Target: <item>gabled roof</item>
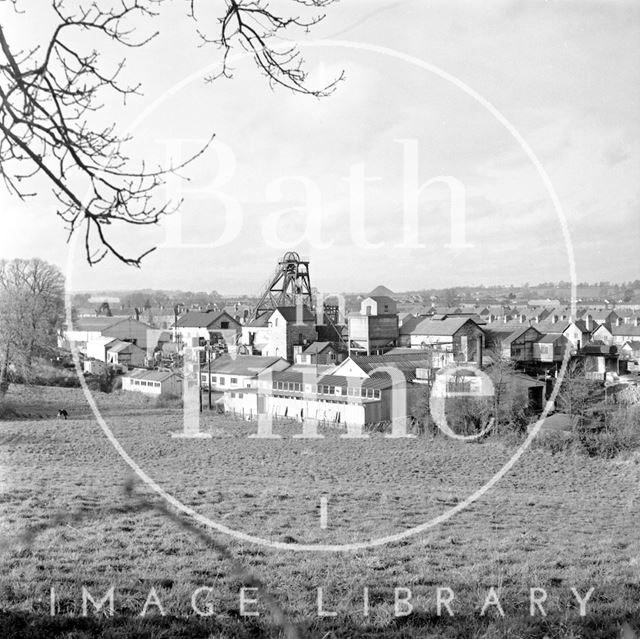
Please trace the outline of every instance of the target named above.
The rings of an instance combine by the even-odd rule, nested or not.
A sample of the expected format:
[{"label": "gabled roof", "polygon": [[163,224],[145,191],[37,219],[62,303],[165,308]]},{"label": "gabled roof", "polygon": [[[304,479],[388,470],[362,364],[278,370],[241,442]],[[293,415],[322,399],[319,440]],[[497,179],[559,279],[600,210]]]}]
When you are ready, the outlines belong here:
[{"label": "gabled roof", "polygon": [[514,330],[510,328],[502,329],[496,327],[495,329],[492,328],[486,329],[486,333],[496,341],[498,341],[504,345],[508,345],[520,337],[529,330],[534,329],[539,335],[543,334],[536,327],[528,325],[521,325]]},{"label": "gabled roof", "polygon": [[411,333],[413,335],[452,336],[462,328],[467,322],[471,322],[477,326],[473,320],[467,317],[451,317],[446,319],[440,320],[425,319],[418,323]]},{"label": "gabled roof", "polygon": [[592,332],[595,334],[597,332],[602,330],[603,329],[610,333],[612,336],[613,334],[611,323],[605,322],[596,327],[595,328]]},{"label": "gabled roof", "polygon": [[331,342],[326,341],[322,342],[314,342],[307,347],[303,352],[306,354],[319,354],[328,347],[331,346]]},{"label": "gabled roof", "polygon": [[278,357],[268,357],[252,355],[239,355],[234,358],[227,354],[213,360],[211,364],[211,372],[218,374],[234,374],[246,376],[256,376],[261,372],[272,366],[279,361],[285,361]]},{"label": "gabled roof", "polygon": [[113,353],[130,352],[134,351],[136,349],[144,352],[144,350],[134,344],[120,340],[116,339],[109,343],[108,350]]},{"label": "gabled roof", "polygon": [[230,315],[225,311],[217,311],[211,310],[209,311],[191,311],[186,313],[178,319],[176,326],[179,327],[202,328],[207,328],[212,324],[219,320],[224,315],[237,325],[237,322],[234,317]]}]

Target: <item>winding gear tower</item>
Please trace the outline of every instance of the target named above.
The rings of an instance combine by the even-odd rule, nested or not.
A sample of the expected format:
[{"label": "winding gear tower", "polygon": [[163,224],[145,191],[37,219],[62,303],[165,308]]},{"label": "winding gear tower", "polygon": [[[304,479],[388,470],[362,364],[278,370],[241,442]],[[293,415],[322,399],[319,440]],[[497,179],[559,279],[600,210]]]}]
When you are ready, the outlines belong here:
[{"label": "winding gear tower", "polygon": [[252,314],[251,319],[255,319],[279,306],[295,306],[301,304],[313,310],[314,305],[310,282],[309,267],[309,259],[301,258],[297,252],[287,252],[280,260],[273,274],[262,291],[258,302]]}]

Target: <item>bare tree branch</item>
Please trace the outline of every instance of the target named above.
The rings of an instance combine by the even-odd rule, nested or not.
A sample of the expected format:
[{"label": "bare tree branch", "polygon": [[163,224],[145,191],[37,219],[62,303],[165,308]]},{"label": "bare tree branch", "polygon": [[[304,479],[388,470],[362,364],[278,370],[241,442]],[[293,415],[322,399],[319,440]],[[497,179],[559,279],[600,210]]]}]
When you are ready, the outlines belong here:
[{"label": "bare tree branch", "polygon": [[88,262],[93,265],[109,254],[129,265],[139,266],[142,258],[154,249],[149,249],[136,257],[128,257],[116,249],[105,230],[105,224],[120,223],[138,225],[155,224],[162,216],[176,209],[167,202],[156,203],[154,196],[168,172],[174,172],[204,152],[208,144],[180,167],[167,167],[149,171],[143,165],[132,167],[122,148],[129,139],[116,132],[114,124],[98,130],[91,127],[88,116],[102,107],[97,100],[102,93],[120,95],[123,99],[139,92],[139,86],[120,85],[119,76],[125,64],[122,60],[111,74],[103,70],[98,50],[82,51],[72,37],[85,30],[95,34],[95,40],[113,41],[127,48],[141,47],[157,36],[157,32],[141,36],[132,19],[157,15],[153,9],[161,0],[123,0],[114,8],[99,8],[96,2],[72,12],[66,11],[65,0],[53,0],[53,7],[59,21],[46,45],[26,52],[14,52],[0,24],[0,172],[8,189],[22,199],[34,194],[23,185],[38,172],[47,177],[60,206],[57,213],[65,223],[70,237],[79,226],[85,224],[85,251]]},{"label": "bare tree branch", "polygon": [[[115,247],[105,227],[114,223],[137,225],[156,224],[163,215],[173,212],[182,203],[157,202],[156,194],[168,174],[175,173],[203,153],[214,137],[182,165],[147,170],[144,163],[134,167],[123,149],[129,138],[118,133],[114,125],[96,129],[91,120],[92,114],[102,108],[101,97],[120,96],[123,100],[139,93],[140,84],[129,86],[119,82],[124,60],[109,73],[100,59],[100,46],[111,42],[129,49],[140,48],[159,35],[158,31],[144,34],[144,21],[155,17],[163,0],[113,0],[109,2],[86,2],[71,11],[68,0],[51,0],[57,22],[47,43],[25,51],[15,50],[0,23],[0,175],[9,191],[21,199],[33,196],[32,178],[42,175],[49,181],[59,205],[57,212],[68,230],[68,239],[83,225],[86,258],[91,266],[110,255],[129,265],[137,266],[154,248],[146,250],[136,257],[128,257]],[[284,32],[296,27],[307,30],[325,18],[323,14],[307,17],[277,15],[265,0],[225,0],[225,11],[215,37],[209,37],[196,16],[196,0],[186,0],[203,43],[216,43],[223,51],[221,76],[233,75],[228,65],[229,54],[235,43],[248,51],[271,85],[281,85],[295,92],[321,97],[332,93],[343,74],[321,89],[309,88],[303,60],[296,45],[282,45]],[[303,9],[321,9],[335,0],[288,0]],[[92,35],[93,49],[87,50],[80,45],[78,36],[88,32]],[[17,0],[0,0],[18,12]]]},{"label": "bare tree branch", "polygon": [[[304,67],[305,62],[295,44],[287,45],[283,37],[288,30],[298,27],[307,32],[326,17],[323,13],[313,15],[306,19],[300,16],[282,16],[271,10],[269,2],[262,0],[226,0],[226,11],[222,18],[218,18],[219,28],[215,30],[215,35],[210,35],[211,29],[201,27],[203,20],[196,12],[197,0],[187,0],[189,7],[188,14],[196,23],[197,32],[203,44],[214,44],[223,51],[222,69],[219,74],[210,77],[209,81],[221,77],[233,77],[233,71],[229,64],[229,56],[235,44],[252,55],[253,60],[272,86],[280,85],[294,92],[319,97],[330,95],[344,78],[344,72],[323,87],[311,88],[308,84],[308,74]],[[300,7],[320,9],[331,4],[337,0],[289,0]]]}]

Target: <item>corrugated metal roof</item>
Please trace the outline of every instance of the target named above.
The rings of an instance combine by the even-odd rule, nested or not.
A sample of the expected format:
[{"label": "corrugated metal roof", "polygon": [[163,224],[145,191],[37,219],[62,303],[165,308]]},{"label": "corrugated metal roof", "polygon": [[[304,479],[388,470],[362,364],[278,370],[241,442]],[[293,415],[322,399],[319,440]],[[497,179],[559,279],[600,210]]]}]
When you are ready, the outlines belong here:
[{"label": "corrugated metal roof", "polygon": [[211,373],[224,374],[234,374],[248,376],[254,376],[281,360],[283,358],[277,357],[268,357],[253,355],[239,355],[233,358],[229,355],[224,355],[212,361],[211,368]]},{"label": "corrugated metal roof", "polygon": [[273,377],[273,382],[290,382],[304,384],[321,385],[347,387],[382,389],[391,387],[393,383],[389,376],[384,377],[379,376],[368,378],[349,377],[345,376],[321,373],[316,375],[314,371],[310,371],[305,376],[299,371],[292,371],[286,370],[279,372],[274,372]]},{"label": "corrugated metal roof", "polygon": [[149,381],[163,381],[174,375],[178,374],[174,371],[149,370],[143,369],[134,369],[125,375],[125,377]]},{"label": "corrugated metal roof", "polygon": [[452,336],[468,322],[476,323],[468,317],[451,317],[446,319],[440,320],[424,319],[415,327],[411,334],[418,335]]}]

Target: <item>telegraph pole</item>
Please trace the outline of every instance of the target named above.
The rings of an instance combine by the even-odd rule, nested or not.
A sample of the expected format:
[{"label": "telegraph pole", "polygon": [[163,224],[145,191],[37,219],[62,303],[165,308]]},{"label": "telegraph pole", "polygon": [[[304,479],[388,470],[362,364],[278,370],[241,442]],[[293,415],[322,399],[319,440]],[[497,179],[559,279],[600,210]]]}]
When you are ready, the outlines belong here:
[{"label": "telegraph pole", "polygon": [[212,409],[212,399],[211,376],[211,357],[212,351],[210,343],[207,348],[208,362],[208,407],[210,412]]},{"label": "telegraph pole", "polygon": [[199,412],[202,412],[203,408],[202,397],[201,378],[202,366],[202,359],[199,353],[198,360],[198,378],[197,383],[198,387],[199,407]]}]

